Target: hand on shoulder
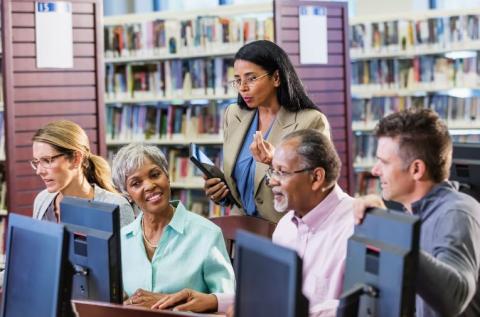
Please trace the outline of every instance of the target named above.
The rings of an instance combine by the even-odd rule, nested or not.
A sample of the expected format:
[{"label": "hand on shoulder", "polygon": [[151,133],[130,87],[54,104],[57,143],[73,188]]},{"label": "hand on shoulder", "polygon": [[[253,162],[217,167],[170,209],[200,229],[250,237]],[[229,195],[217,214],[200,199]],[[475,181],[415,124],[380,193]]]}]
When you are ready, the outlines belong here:
[{"label": "hand on shoulder", "polygon": [[386,207],[381,197],[377,195],[367,195],[365,196],[359,197],[355,199],[353,205],[354,211],[355,223],[356,225],[361,224],[365,216],[365,212],[367,208],[386,208]]}]

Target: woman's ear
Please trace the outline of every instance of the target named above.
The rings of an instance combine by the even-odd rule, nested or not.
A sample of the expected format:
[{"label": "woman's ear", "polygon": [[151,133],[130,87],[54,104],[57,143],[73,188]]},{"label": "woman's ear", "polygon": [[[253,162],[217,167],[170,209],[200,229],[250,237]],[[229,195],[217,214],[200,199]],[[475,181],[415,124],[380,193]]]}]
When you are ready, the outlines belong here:
[{"label": "woman's ear", "polygon": [[277,87],[279,87],[281,83],[280,79],[280,75],[278,70],[274,71],[274,72],[272,76],[274,82],[274,86]]},{"label": "woman's ear", "polygon": [[83,159],[83,154],[81,152],[77,151],[75,151],[73,155],[73,166],[76,168],[80,167],[82,165]]}]

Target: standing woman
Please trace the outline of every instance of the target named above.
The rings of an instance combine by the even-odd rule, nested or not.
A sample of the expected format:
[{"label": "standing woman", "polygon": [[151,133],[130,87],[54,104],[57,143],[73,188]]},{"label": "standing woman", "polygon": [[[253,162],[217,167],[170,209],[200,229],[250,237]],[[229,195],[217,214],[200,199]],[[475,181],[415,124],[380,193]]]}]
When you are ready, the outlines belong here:
[{"label": "standing woman", "polygon": [[133,209],[126,199],[116,192],[111,179],[111,170],[105,159],[90,152],[89,139],[84,130],[74,122],[66,120],[59,120],[50,123],[37,131],[33,137],[33,158],[30,163],[32,167],[45,183],[46,188],[36,196],[34,203],[33,217],[37,219],[57,222],[61,221],[60,203],[64,196],[71,196],[120,205],[120,217],[121,227],[130,223],[134,220]]},{"label": "standing woman", "polygon": [[[234,56],[234,80],[230,83],[238,92],[238,102],[227,107],[224,117],[224,169],[226,185],[217,178],[206,180],[204,189],[209,198],[215,202],[224,205],[231,205],[235,202],[225,200],[229,191],[233,194],[236,205],[241,206],[241,213],[260,217],[276,223],[284,215],[275,211],[273,207],[273,195],[265,180],[266,171],[271,163],[275,147],[284,135],[296,130],[310,128],[316,129],[330,138],[329,124],[326,118],[308,97],[285,51],[271,41],[261,40],[244,45]],[[297,171],[285,171],[286,174]]]}]

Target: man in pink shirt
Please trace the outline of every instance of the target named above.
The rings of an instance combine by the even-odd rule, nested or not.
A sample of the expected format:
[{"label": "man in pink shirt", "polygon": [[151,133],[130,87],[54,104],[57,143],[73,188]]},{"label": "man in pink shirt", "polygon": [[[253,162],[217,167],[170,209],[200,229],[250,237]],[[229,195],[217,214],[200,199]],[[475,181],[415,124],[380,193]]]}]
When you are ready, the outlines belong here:
[{"label": "man in pink shirt", "polygon": [[336,183],[340,173],[341,162],[330,140],[316,130],[307,129],[296,131],[287,135],[276,149],[271,166],[267,172],[267,178],[274,195],[274,208],[280,212],[289,211],[279,222],[273,235],[273,242],[286,247],[294,249],[303,260],[303,291],[310,303],[310,316],[335,316],[339,297],[342,291],[348,237],[352,235],[354,227],[354,218],[352,214],[354,199],[344,192]]},{"label": "man in pink shirt", "polygon": [[[311,129],[294,131],[285,136],[273,155],[272,165],[267,171],[267,178],[274,195],[274,206],[277,211],[282,212],[288,211],[280,220],[273,235],[274,243],[296,250],[303,261],[303,292],[309,300],[311,317],[335,316],[339,297],[342,291],[348,238],[353,234],[354,225],[353,206],[354,199],[344,192],[336,183],[340,173],[341,162],[330,140],[318,131]],[[187,302],[181,305],[182,310],[208,311],[216,308],[220,311],[225,311],[227,304],[233,304],[234,294],[226,294],[217,300],[224,305],[211,306],[206,294],[189,290],[166,296],[161,305],[154,305],[155,308],[167,308],[180,302]]]}]

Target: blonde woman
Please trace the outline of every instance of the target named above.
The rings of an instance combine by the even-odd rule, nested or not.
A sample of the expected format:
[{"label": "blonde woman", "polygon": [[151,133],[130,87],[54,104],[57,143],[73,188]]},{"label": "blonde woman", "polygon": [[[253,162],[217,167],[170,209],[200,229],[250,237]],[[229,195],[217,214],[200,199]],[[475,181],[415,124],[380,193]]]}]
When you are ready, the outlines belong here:
[{"label": "blonde woman", "polygon": [[125,226],[134,220],[133,209],[126,199],[116,192],[111,179],[111,170],[105,159],[91,153],[88,136],[82,128],[74,122],[66,120],[59,120],[50,123],[37,131],[33,137],[33,158],[30,163],[32,167],[45,183],[46,188],[36,196],[34,203],[33,217],[37,219],[55,222],[61,222],[60,203],[64,196],[71,196],[120,205],[120,218],[121,226]]}]

